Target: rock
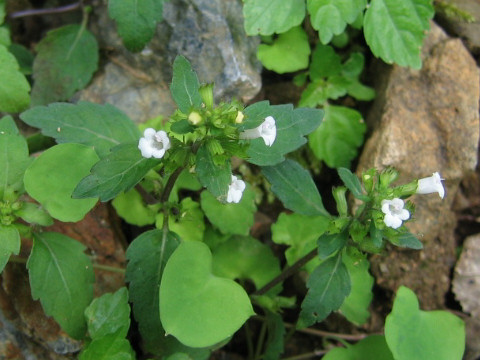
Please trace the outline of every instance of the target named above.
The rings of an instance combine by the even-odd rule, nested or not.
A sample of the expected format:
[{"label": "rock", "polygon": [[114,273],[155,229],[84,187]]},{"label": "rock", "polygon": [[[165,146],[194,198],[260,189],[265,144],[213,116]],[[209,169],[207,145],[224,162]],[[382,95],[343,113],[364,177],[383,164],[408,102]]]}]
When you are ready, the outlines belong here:
[{"label": "rock", "polygon": [[449,275],[455,260],[455,241],[453,233],[456,222],[451,206],[460,181],[468,173],[474,170],[477,162],[479,134],[479,73],[474,61],[460,40],[449,38],[437,25],[433,24],[422,49],[423,68],[419,70],[381,65],[378,72],[377,97],[366,122],[375,129],[367,141],[360,160],[357,172],[373,167],[381,169],[390,166],[400,170],[399,184],[430,175],[437,170],[445,180],[447,195],[443,201],[435,194],[414,196],[412,200],[416,205],[415,221],[409,223],[410,231],[420,236],[425,248],[421,251],[389,250],[387,256],[372,256],[372,270],[380,286],[395,292],[400,285],[408,286],[416,292],[424,309],[436,309],[444,306],[444,300],[450,284]]},{"label": "rock", "polygon": [[136,122],[141,122],[160,115],[170,115],[176,107],[170,95],[168,87],[172,76],[172,64],[175,57],[180,54],[189,59],[202,82],[215,82],[215,95],[217,100],[235,97],[245,101],[254,97],[261,88],[260,72],[261,66],[256,57],[256,50],[259,40],[255,37],[246,37],[243,27],[242,4],[240,0],[172,0],[164,4],[164,21],[159,24],[154,38],[141,53],[135,54],[126,50],[117,34],[115,24],[108,16],[106,0],[97,0],[91,27],[102,47],[109,50],[109,56],[99,75],[95,77],[90,86],[78,95],[79,99],[102,103],[107,102],[120,108]]},{"label": "rock", "polygon": [[[0,359],[49,359],[58,360],[72,358],[74,353],[80,351],[83,343],[69,337],[52,318],[45,315],[39,301],[34,301],[31,295],[28,277],[28,273],[24,264],[14,263],[8,263],[2,274],[2,281],[0,289]],[[96,264],[118,268],[125,268],[125,255],[123,245],[124,239],[115,226],[119,222],[113,217],[106,204],[98,204],[82,221],[75,223],[65,223],[57,222],[45,230],[61,232],[81,242],[88,247],[92,260]],[[96,268],[95,273],[95,296],[99,296],[107,292],[113,292],[124,285],[124,277],[122,273],[114,273]],[[32,244],[31,240],[22,240],[22,245],[20,257],[26,259],[30,252]],[[1,341],[2,337],[6,342]]]}]

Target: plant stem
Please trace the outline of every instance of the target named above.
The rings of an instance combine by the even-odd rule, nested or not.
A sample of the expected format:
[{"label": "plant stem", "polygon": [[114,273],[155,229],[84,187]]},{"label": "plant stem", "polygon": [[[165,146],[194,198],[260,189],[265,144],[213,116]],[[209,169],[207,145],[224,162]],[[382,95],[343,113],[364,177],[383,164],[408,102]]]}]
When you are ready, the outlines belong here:
[{"label": "plant stem", "polygon": [[125,271],[127,271],[123,268],[109,266],[105,265],[97,264],[93,264],[93,268],[96,269],[101,270],[118,273],[125,274]]},{"label": "plant stem", "polygon": [[20,11],[14,12],[8,16],[13,19],[16,18],[41,15],[47,15],[63,13],[78,10],[82,5],[82,1],[78,1],[78,2],[71,4],[55,8],[37,9],[31,9]]},{"label": "plant stem", "polygon": [[302,267],[316,256],[318,251],[316,248],[301,258],[291,266],[283,270],[281,274],[280,274],[254,293],[251,295],[258,296],[263,295],[278,284],[298,271]]},{"label": "plant stem", "polygon": [[326,350],[315,350],[315,351],[308,353],[298,355],[286,358],[281,359],[283,360],[304,360],[313,358],[318,357],[324,355],[329,351]]},{"label": "plant stem", "polygon": [[267,328],[267,323],[266,319],[264,319],[257,342],[257,345],[254,359],[257,360],[261,358],[263,347],[265,341],[265,337]]},{"label": "plant stem", "polygon": [[252,340],[252,332],[249,325],[248,320],[244,325],[246,340],[248,352],[248,358],[249,360],[253,360],[254,358],[254,348]]}]

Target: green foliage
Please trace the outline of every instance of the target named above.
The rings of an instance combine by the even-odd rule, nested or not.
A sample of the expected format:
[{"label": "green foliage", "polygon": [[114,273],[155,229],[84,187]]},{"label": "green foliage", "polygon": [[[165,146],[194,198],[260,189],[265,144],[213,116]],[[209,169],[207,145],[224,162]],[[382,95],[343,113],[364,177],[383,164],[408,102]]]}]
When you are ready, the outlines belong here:
[{"label": "green foliage", "polygon": [[15,216],[17,216],[21,218],[28,223],[33,224],[37,224],[41,226],[49,226],[53,225],[53,220],[46,210],[36,204],[28,202],[24,202],[19,210],[14,211]]},{"label": "green foliage", "polygon": [[274,33],[282,33],[295,26],[300,25],[305,16],[305,4],[304,0],[294,0],[286,2],[282,0],[245,0],[244,5],[243,12],[245,20],[245,30],[248,35],[271,35]]},{"label": "green foliage", "polygon": [[135,360],[135,354],[128,341],[120,335],[116,334],[110,334],[97,339],[95,339],[90,343],[89,343],[79,356],[79,360]]},{"label": "green foliage", "polygon": [[418,238],[409,232],[404,232],[406,233],[396,234],[396,236],[389,236],[388,239],[391,243],[399,247],[408,248],[418,250],[423,249],[423,245]]},{"label": "green foliage", "polygon": [[286,32],[279,35],[271,45],[265,44],[258,45],[257,56],[266,69],[272,70],[280,74],[291,72],[307,68],[309,63],[310,48],[306,32],[300,27],[294,27]]},{"label": "green foliage", "polygon": [[12,253],[13,254],[18,255],[20,249],[21,241],[20,236],[17,229],[12,225],[6,225],[0,224],[0,273],[2,272]]},{"label": "green foliage", "polygon": [[22,190],[23,186],[23,175],[30,162],[27,143],[23,137],[14,133],[17,127],[12,127],[11,122],[8,122],[8,119],[2,118],[2,124],[4,129],[0,134],[0,162],[3,166],[0,166],[0,200],[8,200],[6,199],[14,200],[11,197],[13,191],[17,192]]},{"label": "green foliage", "polygon": [[173,77],[170,89],[173,98],[178,107],[183,113],[188,115],[193,108],[199,108],[202,102],[202,99],[199,92],[200,85],[196,74],[192,69],[190,63],[182,56],[177,56],[173,65]]},{"label": "green foliage", "polygon": [[27,108],[30,102],[30,98],[29,94],[30,90],[30,86],[24,75],[23,75],[19,69],[19,65],[15,58],[7,49],[4,45],[0,45],[0,77],[2,80],[0,83],[0,112],[19,112]]},{"label": "green foliage", "polygon": [[90,81],[94,72],[97,70],[98,62],[98,45],[94,36],[83,26],[71,24],[48,32],[46,36],[38,44],[36,48],[37,52],[33,65],[33,73],[34,83],[31,96],[33,105],[43,105],[57,101],[69,100],[73,96],[75,92],[84,88]]},{"label": "green foliage", "polygon": [[[317,239],[328,229],[329,223],[329,219],[324,216],[308,216],[295,213],[291,214],[281,213],[277,221],[272,227],[272,240],[277,244],[289,245],[289,247],[285,252],[285,256],[288,264],[291,265],[317,247]],[[305,265],[305,269],[310,273],[319,265],[319,260],[312,260]]]},{"label": "green foliage", "polygon": [[345,230],[344,232],[329,234],[322,234],[318,239],[318,255],[320,260],[324,260],[338,252],[340,250],[344,248],[348,240],[348,234]]},{"label": "green foliage", "polygon": [[33,70],[33,66],[34,56],[29,50],[22,45],[14,43],[8,47],[9,52],[14,55],[19,65],[19,69],[22,74],[27,75],[31,75]]},{"label": "green foliage", "polygon": [[109,154],[111,148],[120,144],[138,141],[140,134],[134,123],[121,111],[113,106],[107,104],[102,105],[81,101],[76,104],[60,103],[55,103],[48,106],[41,106],[33,108],[25,112],[20,115],[21,119],[29,125],[40,129],[45,136],[53,137],[59,143],[70,142],[79,143],[94,147],[100,157],[104,157]]},{"label": "green foliage", "polygon": [[303,328],[323,320],[333,311],[339,309],[350,292],[351,286],[349,275],[347,270],[342,260],[341,253],[324,261],[311,273],[307,281],[308,292],[302,304],[302,308],[296,328]]},{"label": "green foliage", "polygon": [[233,335],[254,312],[247,294],[241,286],[232,280],[214,276],[211,272],[212,257],[210,251],[206,245],[200,242],[187,242],[182,243],[171,256],[164,270],[160,287],[160,315],[162,323],[167,333],[173,335],[185,345],[193,347],[204,347],[211,346]]},{"label": "green foliage", "polygon": [[222,204],[208,192],[204,191],[201,194],[201,206],[210,222],[224,234],[229,234],[248,235],[251,228],[254,222],[254,214],[256,210],[255,201],[255,193],[248,187],[243,193],[241,201],[237,203]]},{"label": "green foliage", "polygon": [[84,316],[84,311],[93,298],[93,290],[94,274],[92,264],[89,258],[84,254],[85,246],[67,236],[52,232],[34,233],[34,244],[27,263],[33,300],[39,299],[46,314],[52,316],[69,335],[77,340],[84,337],[87,328]]},{"label": "green foliage", "polygon": [[25,172],[24,183],[25,181],[25,188],[29,195],[43,205],[52,217],[65,222],[73,222],[81,220],[89,210],[91,210],[96,203],[98,199],[72,199],[72,193],[79,181],[87,175],[90,169],[99,159],[95,151],[90,147],[84,145],[71,143],[57,145],[47,150],[34,160]]},{"label": "green foliage", "polygon": [[159,163],[158,159],[152,158],[143,158],[136,144],[125,144],[114,147],[111,151],[111,153],[103,158],[91,168],[91,174],[81,180],[71,195],[75,198],[82,198],[99,197],[101,201],[107,201],[112,199],[121,193],[129,190],[135,186],[146,174],[151,169]]},{"label": "green foliage", "polygon": [[321,197],[308,171],[302,168],[298,163],[293,160],[288,159],[281,163],[275,166],[271,166],[262,168],[262,172],[267,179],[272,185],[271,189],[283,203],[285,207],[302,215],[318,215],[329,216],[323,205]]},{"label": "green foliage", "polygon": [[155,223],[156,209],[158,205],[145,205],[141,194],[134,188],[126,192],[120,194],[112,200],[112,205],[115,209],[118,215],[124,219],[128,223],[139,226],[143,226]]},{"label": "green foliage", "polygon": [[339,168],[338,170],[338,174],[341,179],[345,185],[357,199],[365,200],[366,199],[364,194],[363,191],[360,181],[356,175],[352,173],[349,169],[345,168]]},{"label": "green foliage", "polygon": [[465,324],[460,318],[446,311],[420,311],[419,306],[418,299],[410,289],[402,286],[398,289],[392,311],[387,317],[385,325],[385,333],[386,341],[395,359],[402,360],[415,360],[426,359],[451,360],[462,359],[465,346]]},{"label": "green foliage", "polygon": [[279,359],[281,354],[283,353],[284,347],[285,325],[281,315],[269,312],[267,312],[266,318],[267,324],[268,334],[265,351],[263,357],[264,360],[274,360]]},{"label": "green foliage", "polygon": [[420,50],[426,32],[429,28],[429,20],[434,16],[434,9],[430,0],[406,0],[402,1],[392,0],[372,0],[365,14],[364,23],[364,28],[365,38],[373,54],[388,63],[396,63],[402,66],[407,66],[417,69],[421,68]]},{"label": "green foliage", "polygon": [[145,0],[141,1],[133,0],[108,0],[108,12],[110,17],[116,21],[118,32],[128,50],[135,52],[141,51],[152,38],[154,36],[158,22],[162,21],[163,17],[163,4],[165,0]]},{"label": "green foliage", "polygon": [[394,360],[394,358],[388,347],[384,335],[372,335],[360,341],[354,345],[347,345],[345,348],[341,347],[337,347],[328,352],[322,360]]},{"label": "green foliage", "polygon": [[209,190],[212,195],[216,197],[220,201],[225,202],[227,198],[228,187],[231,182],[231,166],[229,161],[223,161],[223,163],[217,164],[206,145],[202,145],[198,150],[196,157],[196,172],[200,183]]}]

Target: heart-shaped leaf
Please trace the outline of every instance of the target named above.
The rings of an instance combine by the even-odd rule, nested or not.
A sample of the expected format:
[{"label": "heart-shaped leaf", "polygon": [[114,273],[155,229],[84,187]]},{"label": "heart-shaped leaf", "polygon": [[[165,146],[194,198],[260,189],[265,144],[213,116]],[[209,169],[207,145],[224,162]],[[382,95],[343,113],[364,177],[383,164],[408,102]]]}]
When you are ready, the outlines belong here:
[{"label": "heart-shaped leaf", "polygon": [[233,335],[254,312],[248,296],[244,289],[237,283],[229,279],[217,277],[212,274],[212,255],[207,245],[199,242],[183,242],[171,256],[164,270],[160,287],[160,317],[166,333],[174,336],[185,345],[193,347],[205,347],[213,345]]}]

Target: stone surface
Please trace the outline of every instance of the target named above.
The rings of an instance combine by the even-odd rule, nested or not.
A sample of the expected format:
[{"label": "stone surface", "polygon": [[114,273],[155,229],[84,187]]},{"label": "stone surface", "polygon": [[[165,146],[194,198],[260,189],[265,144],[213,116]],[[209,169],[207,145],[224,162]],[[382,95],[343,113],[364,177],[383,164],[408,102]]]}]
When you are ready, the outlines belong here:
[{"label": "stone surface", "polygon": [[193,67],[198,74],[201,82],[215,82],[215,95],[218,100],[235,97],[245,101],[254,97],[260,89],[261,85],[260,73],[261,67],[256,57],[256,48],[259,41],[257,37],[246,37],[243,27],[242,4],[240,0],[172,0],[164,4],[164,21],[159,24],[154,38],[141,53],[133,54],[126,50],[117,34],[115,24],[108,16],[106,0],[97,0],[91,24],[92,31],[96,34],[102,48],[107,51],[107,60],[90,86],[79,94],[80,99],[102,103],[107,102],[116,106],[125,112],[137,123],[159,115],[168,116],[174,111],[175,105],[170,95],[168,87],[171,80],[173,59],[180,54],[191,61]]},{"label": "stone surface", "polygon": [[[0,299],[0,359],[10,360],[15,359],[51,359],[56,360],[75,358],[77,353],[81,348],[82,342],[71,339],[58,325],[53,319],[45,315],[39,301],[34,301],[31,296],[27,271],[25,265],[20,263],[8,263],[1,276]],[[77,223],[64,223],[58,222],[45,230],[61,232],[81,242],[86,245],[94,263],[119,268],[125,268],[124,241],[122,235],[116,228],[117,221],[105,204],[99,204],[81,221]],[[112,292],[124,285],[124,276],[120,273],[114,273],[103,270],[95,269],[95,296],[99,296],[107,292]],[[23,239],[20,258],[27,259],[33,242]]]},{"label": "stone surface", "polygon": [[456,222],[451,206],[461,179],[476,167],[479,136],[479,73],[474,60],[460,40],[449,38],[437,25],[433,24],[422,49],[423,69],[415,70],[394,66],[380,65],[377,74],[377,97],[366,122],[374,129],[366,144],[358,166],[358,172],[373,167],[382,169],[391,165],[401,172],[399,184],[430,175],[437,170],[445,180],[447,191],[444,201],[434,194],[412,197],[416,206],[415,221],[409,223],[410,230],[419,236],[425,247],[423,251],[411,251],[390,249],[385,256],[372,256],[372,270],[379,285],[393,292],[401,285],[406,285],[416,292],[424,309],[437,309],[443,307],[445,297],[450,285],[449,275],[455,260],[455,241],[453,233]]}]

